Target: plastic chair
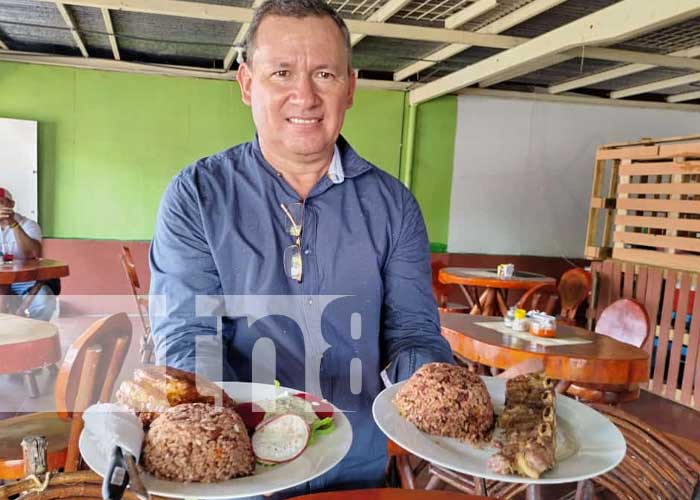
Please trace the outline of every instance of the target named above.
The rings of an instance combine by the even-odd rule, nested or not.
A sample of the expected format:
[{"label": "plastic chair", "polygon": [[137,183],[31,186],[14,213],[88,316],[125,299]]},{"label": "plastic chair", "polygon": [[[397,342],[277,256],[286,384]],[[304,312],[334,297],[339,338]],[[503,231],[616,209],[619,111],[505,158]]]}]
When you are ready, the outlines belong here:
[{"label": "plastic chair", "polygon": [[560,300],[559,292],[556,286],[549,284],[542,284],[528,290],[520,299],[517,303],[516,307],[527,310],[538,310],[553,315]]},{"label": "plastic chair", "polygon": [[79,458],[78,440],[83,427],[82,412],[89,406],[99,401],[105,402],[110,400],[114,384],[121,369],[131,341],[132,325],[125,313],[118,313],[97,321],[75,340],[69,348],[59,369],[55,387],[55,398],[56,412],[45,412],[22,415],[0,421],[0,480],[12,480],[24,477],[24,464],[20,443],[25,436],[45,436],[49,444],[47,462],[49,471],[63,470],[70,472],[78,470]]},{"label": "plastic chair", "polygon": [[565,319],[573,323],[575,319],[578,308],[591,293],[592,285],[592,278],[589,272],[581,268],[576,268],[567,271],[562,275],[558,285],[558,289],[561,305],[561,309],[560,316]]},{"label": "plastic chair", "polygon": [[140,290],[141,286],[136,269],[129,247],[123,245],[120,257],[122,265],[127,276],[137,308],[138,314],[144,330],[144,335],[140,341],[140,352],[142,364],[152,364],[154,347],[151,332],[151,328],[148,316],[148,305],[149,307],[148,297],[143,295]]},{"label": "plastic chair", "polygon": [[[644,344],[650,329],[650,322],[645,308],[635,300],[622,298],[612,303],[604,310],[596,325],[595,332],[615,339],[621,342],[640,347]],[[640,390],[637,384],[629,386],[603,386],[592,384],[573,384],[567,389],[566,394],[588,402],[594,402],[617,403],[637,399]]]}]

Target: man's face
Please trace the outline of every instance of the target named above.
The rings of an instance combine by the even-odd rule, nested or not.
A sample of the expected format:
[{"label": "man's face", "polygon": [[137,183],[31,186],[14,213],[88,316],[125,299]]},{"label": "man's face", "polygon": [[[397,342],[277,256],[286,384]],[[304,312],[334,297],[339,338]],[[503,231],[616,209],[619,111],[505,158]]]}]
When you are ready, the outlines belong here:
[{"label": "man's face", "polygon": [[0,198],[0,208],[8,208],[12,209],[14,206],[14,201],[8,199],[3,197],[4,198]]},{"label": "man's face", "polygon": [[349,70],[348,56],[341,31],[331,18],[325,17],[296,18],[276,16],[268,16],[259,24],[252,61],[240,66],[237,77],[241,87],[243,101],[251,107],[254,121],[265,153],[274,157],[296,162],[313,161],[331,153],[342,126],[346,110],[352,105],[355,86],[355,74]]}]

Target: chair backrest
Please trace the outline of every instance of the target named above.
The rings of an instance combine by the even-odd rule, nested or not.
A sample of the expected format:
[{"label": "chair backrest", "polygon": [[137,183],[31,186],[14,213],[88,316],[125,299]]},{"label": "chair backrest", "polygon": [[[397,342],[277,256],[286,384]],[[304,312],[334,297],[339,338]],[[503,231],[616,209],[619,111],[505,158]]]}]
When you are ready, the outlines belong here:
[{"label": "chair backrest", "polygon": [[557,287],[551,284],[542,284],[528,290],[520,299],[516,305],[519,308],[527,310],[537,310],[552,315],[554,314],[560,301],[559,293]]},{"label": "chair backrest", "polygon": [[589,322],[599,320],[605,308],[619,298],[633,298],[643,305],[648,314],[650,322],[649,334],[642,347],[652,356],[649,391],[700,410],[700,292],[700,274],[612,260],[591,263],[594,281],[593,296],[589,310]]},{"label": "chair backrest", "polygon": [[558,287],[561,304],[561,311],[560,315],[570,320],[574,320],[578,309],[581,304],[590,294],[592,287],[592,278],[590,273],[584,269],[580,268],[575,268],[567,271],[562,275]]},{"label": "chair backrest", "polygon": [[615,339],[625,343],[640,347],[644,344],[649,331],[649,318],[644,307],[635,300],[623,298],[616,301],[608,306],[602,313],[596,325],[595,332]]},{"label": "chair backrest", "polygon": [[653,498],[664,499],[693,498],[700,475],[700,464],[695,457],[681,448],[662,432],[650,426],[643,421],[618,407],[601,404],[590,405],[608,417],[618,428],[625,438],[627,447],[626,456],[616,468],[606,474],[593,478],[594,482],[603,486],[615,494],[616,498]]},{"label": "chair backrest", "polygon": [[122,250],[120,256],[121,261],[134,295],[139,295],[138,291],[140,287],[140,283],[134,262],[132,257],[131,252],[128,246],[122,246]]},{"label": "chair backrest", "polygon": [[87,407],[98,402],[106,402],[110,400],[115,382],[120,372],[131,342],[132,326],[126,313],[118,313],[106,317],[97,321],[75,340],[65,355],[56,379],[55,390],[55,402],[58,415],[71,422],[71,427],[65,471],[77,470],[79,455],[77,443],[83,426],[82,413]]}]

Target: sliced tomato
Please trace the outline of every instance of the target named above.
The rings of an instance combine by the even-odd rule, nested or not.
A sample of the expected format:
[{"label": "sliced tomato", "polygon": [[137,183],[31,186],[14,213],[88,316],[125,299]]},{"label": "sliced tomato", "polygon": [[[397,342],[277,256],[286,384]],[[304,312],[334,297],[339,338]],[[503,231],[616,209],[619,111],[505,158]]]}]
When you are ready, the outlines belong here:
[{"label": "sliced tomato", "polygon": [[265,410],[254,402],[244,402],[238,404],[236,407],[236,411],[241,417],[248,430],[252,431],[265,419]]},{"label": "sliced tomato", "polygon": [[311,394],[303,392],[301,392],[293,395],[311,403],[314,410],[318,418],[321,419],[329,417],[333,417],[334,413],[334,407],[329,403]]}]

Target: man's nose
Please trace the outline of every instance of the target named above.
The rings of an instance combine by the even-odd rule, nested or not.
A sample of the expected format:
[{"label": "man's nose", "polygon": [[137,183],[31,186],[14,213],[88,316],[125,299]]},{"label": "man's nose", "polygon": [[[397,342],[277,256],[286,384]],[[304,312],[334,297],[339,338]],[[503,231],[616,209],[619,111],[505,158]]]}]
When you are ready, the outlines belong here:
[{"label": "man's nose", "polygon": [[307,105],[315,105],[319,98],[313,78],[309,75],[302,75],[295,79],[294,88],[294,99],[297,103]]}]

